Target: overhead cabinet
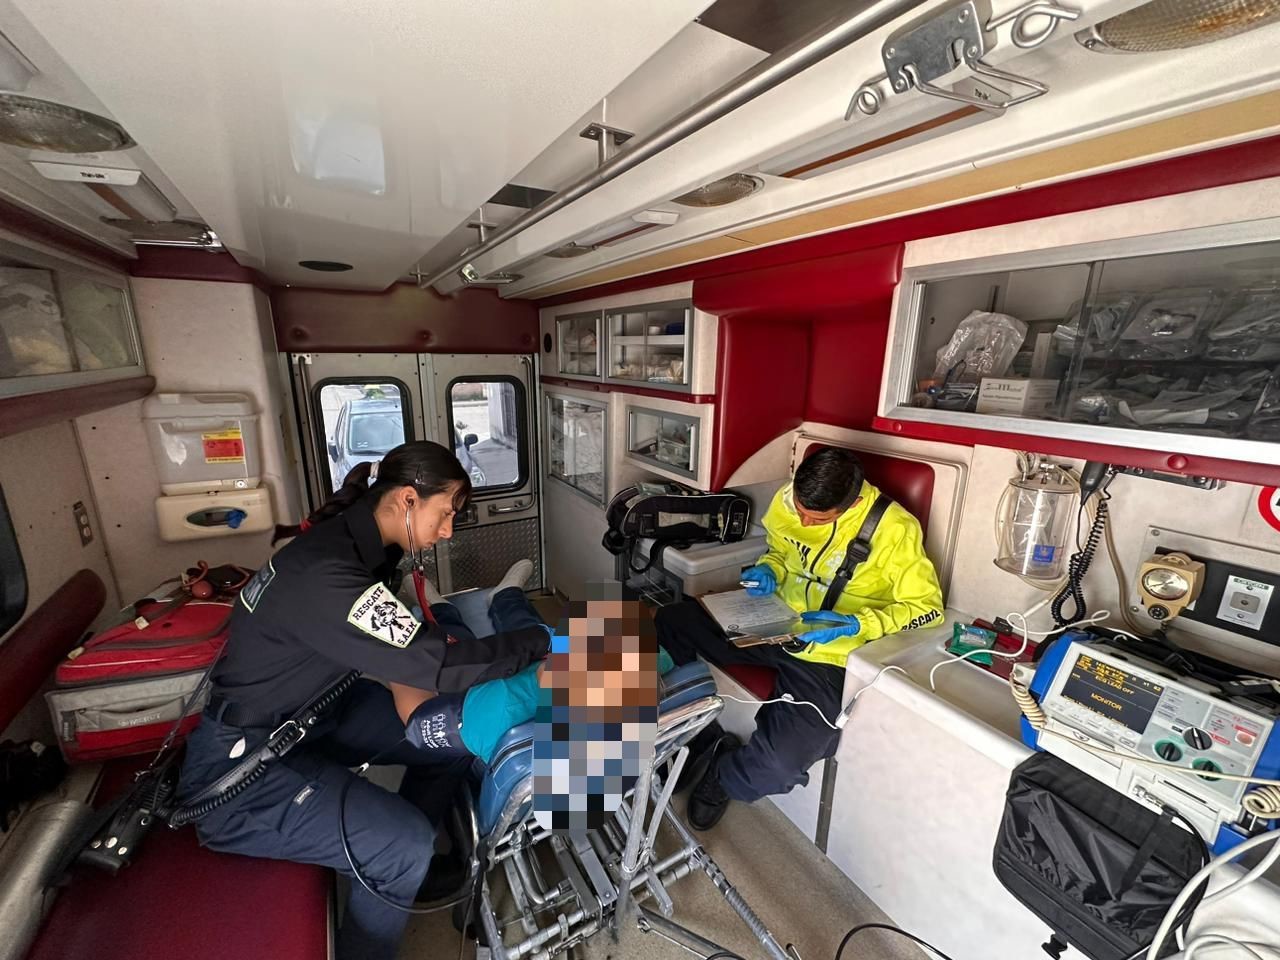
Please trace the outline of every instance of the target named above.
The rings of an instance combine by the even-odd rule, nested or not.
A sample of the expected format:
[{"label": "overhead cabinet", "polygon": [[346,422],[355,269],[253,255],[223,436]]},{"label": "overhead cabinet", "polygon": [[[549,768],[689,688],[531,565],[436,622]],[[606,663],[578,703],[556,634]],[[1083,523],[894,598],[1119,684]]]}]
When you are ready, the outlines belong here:
[{"label": "overhead cabinet", "polygon": [[127,278],[0,237],[0,399],[139,377],[145,374]]},{"label": "overhead cabinet", "polygon": [[1280,464],[1280,224],[1258,223],[906,268],[898,293],[880,414],[889,418]]},{"label": "overhead cabinet", "polygon": [[554,323],[555,373],[560,376],[688,393],[691,383],[691,358],[694,330],[694,311],[687,300],[556,316]]}]

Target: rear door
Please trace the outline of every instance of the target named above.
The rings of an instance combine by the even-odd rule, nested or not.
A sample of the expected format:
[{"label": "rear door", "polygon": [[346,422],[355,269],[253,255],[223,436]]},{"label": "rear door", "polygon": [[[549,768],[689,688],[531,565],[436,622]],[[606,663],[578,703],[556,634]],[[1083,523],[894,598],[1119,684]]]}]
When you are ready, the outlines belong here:
[{"label": "rear door", "polygon": [[347,472],[359,462],[378,459],[398,443],[416,439],[431,439],[453,450],[472,477],[473,501],[455,520],[453,541],[440,543],[428,555],[428,573],[443,593],[491,585],[518,559],[528,557],[536,566],[529,587],[542,586],[542,561],[536,485],[537,469],[530,357],[503,355],[323,354],[290,354],[295,404],[303,447],[307,492],[313,509],[339,487]]},{"label": "rear door", "polygon": [[442,579],[447,574],[449,591],[492,585],[517,559],[528,558],[536,564],[531,586],[542,586],[542,558],[537,489],[535,410],[531,357],[514,355],[459,355],[431,354],[422,356],[423,390],[430,399],[429,419],[434,421],[431,438],[453,449],[472,476],[473,499],[465,517],[456,522],[453,540],[438,545]]}]

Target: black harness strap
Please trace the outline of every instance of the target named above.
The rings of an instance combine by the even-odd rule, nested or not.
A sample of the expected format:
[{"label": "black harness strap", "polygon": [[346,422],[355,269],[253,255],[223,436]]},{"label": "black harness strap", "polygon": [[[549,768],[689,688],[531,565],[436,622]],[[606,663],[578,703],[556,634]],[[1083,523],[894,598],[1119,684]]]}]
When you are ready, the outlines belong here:
[{"label": "black harness strap", "polygon": [[871,540],[885,513],[894,501],[882,492],[871,506],[860,528],[854,538],[849,542],[843,562],[829,586],[820,608],[824,611],[832,610],[860,564],[866,561],[871,553]]}]

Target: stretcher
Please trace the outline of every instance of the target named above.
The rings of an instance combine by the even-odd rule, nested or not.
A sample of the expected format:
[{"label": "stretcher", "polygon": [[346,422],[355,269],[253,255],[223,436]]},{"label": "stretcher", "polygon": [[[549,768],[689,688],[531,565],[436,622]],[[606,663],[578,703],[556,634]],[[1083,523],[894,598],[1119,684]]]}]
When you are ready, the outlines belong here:
[{"label": "stretcher", "polygon": [[[455,919],[474,930],[494,960],[549,960],[603,932],[615,934],[631,926],[679,943],[697,954],[710,955],[724,948],[675,922],[672,884],[696,872],[706,876],[756,937],[770,960],[800,960],[793,946],[784,949],[671,806],[674,785],[688,756],[688,742],[724,709],[708,667],[698,662],[677,667],[661,678],[658,733],[653,757],[611,821],[582,835],[551,833],[533,818],[533,722],[518,725],[502,738],[477,792],[462,792],[453,830],[469,852],[468,876],[460,888],[442,901],[461,898]],[[487,616],[464,596],[451,598],[477,633],[486,628]],[[495,892],[506,888],[516,915],[495,908]]]}]

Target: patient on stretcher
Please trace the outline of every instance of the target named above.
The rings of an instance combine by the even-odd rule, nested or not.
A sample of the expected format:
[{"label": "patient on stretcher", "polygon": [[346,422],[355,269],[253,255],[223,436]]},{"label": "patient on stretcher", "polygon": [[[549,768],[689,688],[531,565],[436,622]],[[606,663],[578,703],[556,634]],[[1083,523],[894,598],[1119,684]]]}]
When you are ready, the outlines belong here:
[{"label": "patient on stretcher", "polygon": [[[657,677],[672,668],[674,662],[656,646],[651,622],[638,601],[623,599],[617,586],[594,585],[590,600],[573,602],[557,630],[551,631],[550,657],[509,677],[481,683],[460,694],[445,695],[391,683],[398,713],[406,725],[406,738],[420,748],[454,755],[471,754],[488,763],[499,741],[514,726],[537,718],[551,724],[588,725],[573,732],[576,739],[600,740],[608,724],[616,740],[622,733],[616,725],[633,719],[637,706],[651,706],[656,720]],[[514,629],[542,622],[521,588],[533,565],[521,560],[490,593],[489,615],[497,629]],[[453,605],[432,589],[427,591],[432,615],[465,643],[470,634]]]}]

